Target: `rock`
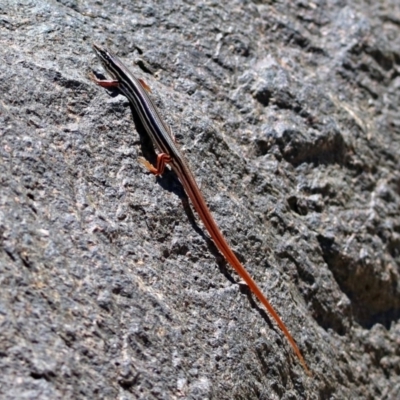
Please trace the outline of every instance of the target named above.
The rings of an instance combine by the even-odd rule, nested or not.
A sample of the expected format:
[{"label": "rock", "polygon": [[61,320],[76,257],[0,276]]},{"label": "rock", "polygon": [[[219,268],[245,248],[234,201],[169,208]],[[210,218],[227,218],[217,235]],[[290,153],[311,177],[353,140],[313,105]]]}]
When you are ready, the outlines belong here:
[{"label": "rock", "polygon": [[[102,1],[17,2],[6,0],[0,6],[0,185],[0,397],[43,399],[87,398],[294,399],[350,398],[355,399],[400,399],[399,337],[400,331],[400,79],[400,8],[397,1],[361,2],[343,7],[343,3],[294,1],[166,2],[115,1],[112,6]],[[194,222],[180,181],[170,170],[158,179],[148,174],[135,159],[142,154],[154,162],[154,152],[123,95],[97,87],[89,78],[90,71],[105,75],[91,48],[91,41],[111,47],[132,70],[152,88],[152,96],[175,135],[227,240],[282,318],[298,344],[313,374],[308,378],[279,328],[217,251],[201,222]]]}]

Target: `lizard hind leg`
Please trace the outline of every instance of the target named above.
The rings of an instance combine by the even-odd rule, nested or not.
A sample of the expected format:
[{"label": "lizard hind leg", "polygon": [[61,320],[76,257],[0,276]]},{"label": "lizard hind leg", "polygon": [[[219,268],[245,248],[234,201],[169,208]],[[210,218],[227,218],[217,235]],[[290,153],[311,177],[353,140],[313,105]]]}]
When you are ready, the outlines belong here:
[{"label": "lizard hind leg", "polygon": [[157,155],[157,163],[156,167],[155,167],[147,160],[143,157],[138,157],[138,162],[144,166],[148,171],[157,176],[158,176],[162,175],[165,169],[166,164],[170,162],[171,161],[171,157],[167,154],[166,153],[162,153]]}]

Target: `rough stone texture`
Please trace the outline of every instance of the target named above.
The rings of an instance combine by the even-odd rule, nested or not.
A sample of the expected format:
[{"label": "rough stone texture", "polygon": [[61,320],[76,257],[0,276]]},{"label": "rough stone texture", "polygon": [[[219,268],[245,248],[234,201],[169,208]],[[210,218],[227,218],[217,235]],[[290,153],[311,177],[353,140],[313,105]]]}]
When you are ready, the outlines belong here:
[{"label": "rough stone texture", "polygon": [[[0,6],[0,290],[0,397],[10,399],[172,399],[399,399],[400,395],[400,8],[398,0],[373,1],[226,1],[106,1],[64,0],[47,2],[2,0]],[[237,253],[281,315],[301,349],[314,375],[308,378],[279,329],[220,256],[201,225],[192,223],[178,179],[171,172],[157,179],[145,172],[135,159],[150,150],[142,132],[136,130],[127,100],[95,86],[87,77],[91,69],[103,72],[90,47],[92,41],[108,45],[152,87],[154,98],[182,146],[218,223]]]}]

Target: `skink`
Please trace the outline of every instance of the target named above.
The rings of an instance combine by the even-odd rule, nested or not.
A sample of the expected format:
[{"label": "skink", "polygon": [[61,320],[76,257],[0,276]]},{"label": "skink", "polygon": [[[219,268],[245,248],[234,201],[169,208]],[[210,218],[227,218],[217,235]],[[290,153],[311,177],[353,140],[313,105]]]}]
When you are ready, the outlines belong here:
[{"label": "skink", "polygon": [[156,175],[162,175],[166,164],[170,165],[178,177],[199,216],[219,250],[268,311],[284,334],[291,345],[300,362],[308,374],[311,374],[296,343],[279,316],[250,275],[235,255],[216,223],[207,205],[192,173],[181,152],[176,145],[168,126],[163,120],[153,101],[148,94],[149,88],[144,82],[134,76],[115,54],[106,48],[93,44],[94,51],[105,69],[113,79],[109,80],[100,80],[93,76],[92,79],[99,85],[105,88],[117,88],[130,102],[155,146],[159,151],[156,168],[143,158],[139,160],[149,171]]}]

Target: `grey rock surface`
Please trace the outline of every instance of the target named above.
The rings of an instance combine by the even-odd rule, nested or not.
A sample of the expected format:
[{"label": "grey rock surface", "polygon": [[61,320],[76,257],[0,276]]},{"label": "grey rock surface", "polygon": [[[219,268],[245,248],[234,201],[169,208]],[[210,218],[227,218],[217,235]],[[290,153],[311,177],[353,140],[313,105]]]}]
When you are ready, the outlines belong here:
[{"label": "grey rock surface", "polygon": [[[11,399],[400,399],[400,7],[399,1],[196,1],[23,1],[1,0],[0,15],[0,398]],[[152,89],[154,98],[185,153],[216,219],[238,256],[274,305],[296,340],[314,376],[308,378],[280,330],[216,250],[201,223],[193,223],[180,182],[171,171],[156,180],[137,163],[137,156],[148,153],[155,160],[142,131],[136,129],[127,99],[98,87],[89,78],[89,72],[104,73],[91,48],[92,41],[111,47]]]}]

